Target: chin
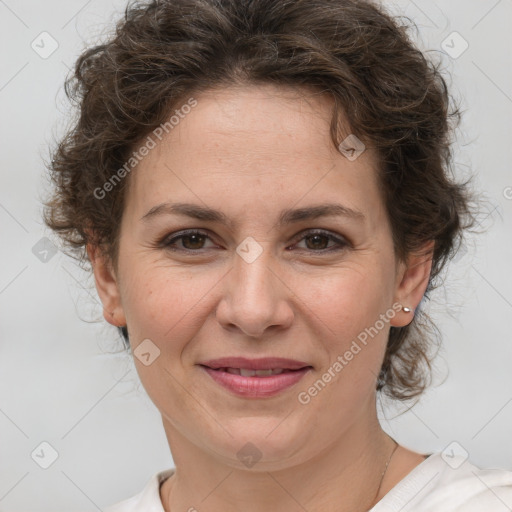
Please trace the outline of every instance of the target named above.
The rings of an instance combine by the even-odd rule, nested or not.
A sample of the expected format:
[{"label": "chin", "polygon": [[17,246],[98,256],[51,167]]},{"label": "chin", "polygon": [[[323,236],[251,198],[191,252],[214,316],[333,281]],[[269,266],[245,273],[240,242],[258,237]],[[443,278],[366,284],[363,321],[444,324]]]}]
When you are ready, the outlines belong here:
[{"label": "chin", "polygon": [[[298,434],[289,422],[289,417],[285,419],[286,415],[280,415],[275,417],[253,418],[238,418],[224,424],[225,428],[231,433],[233,437],[226,435],[216,441],[211,439],[210,449],[217,454],[239,469],[271,470],[275,471],[287,467],[294,461],[298,463],[298,454],[304,452],[304,446],[313,446],[308,437],[314,438],[313,434],[309,436],[304,432]],[[287,428],[281,428],[285,422]]]}]

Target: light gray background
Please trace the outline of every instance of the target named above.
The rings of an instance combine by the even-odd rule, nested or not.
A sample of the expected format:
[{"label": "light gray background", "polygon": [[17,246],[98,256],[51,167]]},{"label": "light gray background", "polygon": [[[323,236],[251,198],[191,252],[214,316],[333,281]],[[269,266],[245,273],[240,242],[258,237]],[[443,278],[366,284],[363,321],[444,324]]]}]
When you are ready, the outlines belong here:
[{"label": "light gray background", "polygon": [[[120,352],[121,344],[115,330],[101,321],[101,310],[91,282],[70,259],[59,252],[44,263],[31,251],[44,235],[55,240],[43,227],[39,212],[46,185],[42,176],[48,145],[66,129],[68,106],[62,90],[63,79],[84,45],[95,42],[123,10],[126,1],[70,0],[65,2],[0,0],[0,39],[3,51],[0,66],[1,145],[0,241],[0,511],[93,511],[137,493],[154,472],[173,466],[159,416],[140,385],[131,360]],[[420,45],[441,52],[442,41],[457,30],[470,46],[459,58],[443,57],[452,78],[452,90],[466,110],[456,158],[459,175],[476,172],[476,183],[489,200],[488,210],[480,217],[486,233],[470,240],[465,251],[451,267],[446,287],[437,296],[431,310],[444,336],[443,348],[436,361],[435,384],[415,407],[396,417],[406,407],[383,404],[380,414],[385,429],[401,443],[420,452],[440,451],[456,440],[468,453],[473,462],[483,467],[500,467],[512,470],[512,320],[512,150],[512,67],[510,63],[512,0],[404,1],[389,3],[395,11],[414,18],[420,29]],[[44,59],[30,47],[44,30],[58,42],[58,50]],[[33,451],[48,457],[48,449],[38,448],[43,441],[50,443],[60,456],[46,471],[30,458]]]}]

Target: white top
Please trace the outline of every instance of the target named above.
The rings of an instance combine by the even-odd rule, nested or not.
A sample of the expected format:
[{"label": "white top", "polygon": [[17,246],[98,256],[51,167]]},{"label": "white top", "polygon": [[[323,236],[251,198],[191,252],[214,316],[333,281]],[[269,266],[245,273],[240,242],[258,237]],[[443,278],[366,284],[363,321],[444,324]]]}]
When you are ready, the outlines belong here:
[{"label": "white top", "polygon": [[[480,469],[458,454],[449,458],[441,453],[434,453],[417,466],[385,495],[369,512],[509,512],[512,508],[512,471],[500,469]],[[155,474],[140,493],[133,497],[108,508],[103,512],[164,512],[159,493],[160,484],[174,473],[174,468]]]}]

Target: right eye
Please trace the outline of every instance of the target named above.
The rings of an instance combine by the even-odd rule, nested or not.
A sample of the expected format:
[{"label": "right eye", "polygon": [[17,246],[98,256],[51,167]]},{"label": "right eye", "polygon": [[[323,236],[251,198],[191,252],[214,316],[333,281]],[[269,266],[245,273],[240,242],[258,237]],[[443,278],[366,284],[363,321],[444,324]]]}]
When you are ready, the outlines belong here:
[{"label": "right eye", "polygon": [[[190,230],[184,232],[178,233],[165,238],[162,242],[162,246],[169,250],[188,252],[197,252],[204,249],[204,242],[211,239],[205,232],[194,230]],[[176,245],[177,241],[181,244],[181,248]]]}]

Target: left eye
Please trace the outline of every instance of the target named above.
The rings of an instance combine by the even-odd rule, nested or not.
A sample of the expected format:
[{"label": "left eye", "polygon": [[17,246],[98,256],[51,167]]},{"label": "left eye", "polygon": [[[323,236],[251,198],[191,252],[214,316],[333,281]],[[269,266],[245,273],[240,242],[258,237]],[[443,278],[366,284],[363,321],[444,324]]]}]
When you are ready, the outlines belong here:
[{"label": "left eye", "polygon": [[306,248],[318,252],[332,249],[333,246],[328,246],[329,242],[334,242],[334,246],[338,245],[340,249],[347,244],[342,240],[336,237],[329,233],[323,232],[315,232],[306,234],[299,240],[305,242]]},{"label": "left eye", "polygon": [[[163,246],[171,250],[197,252],[202,249],[208,249],[208,247],[203,247],[206,241],[213,242],[207,234],[200,231],[188,231],[166,239],[162,243]],[[332,250],[336,246],[341,249],[348,245],[345,241],[327,232],[318,231],[303,234],[298,243],[293,245],[296,246],[303,241],[305,244],[305,249],[315,252],[320,252]],[[177,246],[177,242],[181,242],[181,247]],[[334,243],[329,246],[330,241]]]}]

